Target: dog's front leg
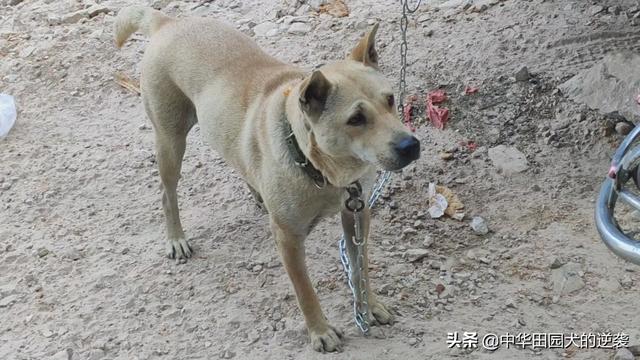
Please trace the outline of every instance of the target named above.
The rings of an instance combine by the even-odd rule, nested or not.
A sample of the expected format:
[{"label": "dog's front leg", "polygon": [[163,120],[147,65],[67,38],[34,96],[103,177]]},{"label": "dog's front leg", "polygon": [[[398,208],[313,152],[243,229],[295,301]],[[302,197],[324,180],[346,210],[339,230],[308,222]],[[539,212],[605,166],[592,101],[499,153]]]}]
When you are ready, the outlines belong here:
[{"label": "dog's front leg", "polygon": [[303,313],[313,348],[317,351],[341,351],[342,341],[342,333],[328,323],[323,313],[318,299],[307,272],[305,260],[305,252],[304,243],[305,235],[300,235],[285,226],[281,226],[273,217],[271,223],[272,230],[275,237],[279,252],[285,268],[293,284],[300,309]]},{"label": "dog's front leg", "polygon": [[[378,300],[372,290],[370,284],[368,264],[368,246],[370,215],[370,208],[364,207],[362,219],[362,229],[366,240],[363,251],[364,258],[362,275],[366,281],[367,299],[369,307],[369,312],[368,316],[369,320],[372,324],[391,324],[393,321],[393,316],[389,308]],[[354,213],[344,208],[341,214],[342,225],[346,242],[346,248],[349,261],[352,267],[356,266],[357,261],[356,245],[352,242],[355,235],[355,224]],[[354,279],[354,285],[360,281],[360,278]]]}]

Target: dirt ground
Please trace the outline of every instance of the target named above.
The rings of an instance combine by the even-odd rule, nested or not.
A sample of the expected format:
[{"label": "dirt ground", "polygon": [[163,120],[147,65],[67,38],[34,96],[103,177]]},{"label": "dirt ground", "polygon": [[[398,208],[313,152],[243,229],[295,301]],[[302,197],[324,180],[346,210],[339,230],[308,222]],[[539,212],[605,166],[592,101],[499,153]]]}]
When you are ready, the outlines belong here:
[{"label": "dirt ground", "polygon": [[[351,298],[339,262],[337,245],[340,229],[338,217],[322,222],[307,240],[310,273],[329,321],[347,333],[343,354],[317,354],[311,349],[288,277],[280,264],[265,215],[256,207],[245,185],[203,141],[197,128],[190,134],[179,193],[183,224],[197,255],[184,265],[164,258],[164,226],[152,131],[139,97],[114,82],[117,71],[137,80],[146,40],[138,34],[120,51],[113,46],[111,27],[116,11],[134,0],[101,1],[98,6],[83,0],[0,0],[0,92],[15,95],[19,112],[15,128],[0,144],[0,358],[5,359],[473,359],[611,359],[616,350],[578,348],[473,350],[446,347],[447,332],[510,333],[629,333],[631,345],[640,345],[640,268],[616,258],[599,239],[593,223],[594,202],[610,157],[621,136],[608,130],[605,116],[567,99],[557,86],[615,50],[640,50],[639,1],[530,0],[478,1],[472,6],[425,0],[409,25],[409,93],[421,96],[438,87],[448,91],[451,119],[443,131],[423,123],[416,133],[424,145],[421,160],[394,177],[375,210],[372,231],[372,281],[381,299],[402,314],[394,326],[379,328],[368,339],[359,334],[352,320]],[[349,17],[318,16],[313,9],[320,1],[305,3],[258,0],[217,0],[194,9],[199,2],[156,0],[153,5],[174,16],[205,16],[223,19],[252,36],[269,53],[307,69],[343,56],[372,23],[380,22],[378,49],[382,71],[394,80],[399,75],[399,2],[348,0]],[[450,218],[432,219],[427,214],[429,181],[449,186],[466,205],[467,216],[462,222]],[[506,171],[490,154],[500,145],[513,146],[526,157],[523,171]],[[473,215],[485,218],[491,231],[477,236],[469,225]],[[554,275],[565,271],[573,291],[558,288]],[[522,66],[529,68],[523,82],[514,80]],[[478,87],[477,94],[463,95],[466,85]],[[473,152],[460,141],[472,141],[479,147]],[[441,158],[442,150],[452,154],[450,161]],[[416,250],[425,256],[412,262]],[[445,293],[435,291],[438,284],[444,285]]]}]

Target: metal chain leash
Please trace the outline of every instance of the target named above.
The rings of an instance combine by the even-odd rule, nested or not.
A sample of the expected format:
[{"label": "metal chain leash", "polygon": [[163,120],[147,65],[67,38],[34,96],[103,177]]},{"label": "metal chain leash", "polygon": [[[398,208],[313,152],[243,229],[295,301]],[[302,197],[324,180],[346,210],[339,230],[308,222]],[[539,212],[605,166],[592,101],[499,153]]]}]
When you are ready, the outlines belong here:
[{"label": "metal chain leash", "polygon": [[[366,239],[362,231],[362,212],[364,205],[362,198],[362,189],[358,181],[346,188],[349,194],[344,206],[354,214],[355,236],[351,240],[356,249],[354,268],[350,262],[346,249],[347,245],[344,233],[338,243],[340,257],[347,279],[348,285],[353,295],[354,321],[364,335],[368,334],[370,328],[367,286],[364,269],[364,250]],[[406,91],[407,43],[406,34],[408,26],[408,15],[416,12],[422,1],[418,0],[414,8],[409,8],[409,0],[402,0],[402,17],[400,25],[402,35],[400,79],[399,83],[400,93],[398,108],[401,118],[404,113],[404,99]],[[369,208],[372,208],[380,196],[386,183],[390,178],[392,173],[388,171],[383,171],[371,193],[368,203]],[[358,286],[354,286],[353,280],[359,278]]]}]

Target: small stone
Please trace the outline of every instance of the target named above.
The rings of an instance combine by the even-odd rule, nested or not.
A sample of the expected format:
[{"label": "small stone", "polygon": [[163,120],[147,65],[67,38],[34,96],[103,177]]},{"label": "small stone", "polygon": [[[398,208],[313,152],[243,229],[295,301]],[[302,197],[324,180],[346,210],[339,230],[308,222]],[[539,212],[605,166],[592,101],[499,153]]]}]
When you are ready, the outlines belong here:
[{"label": "small stone", "polygon": [[278,25],[272,22],[267,21],[257,25],[253,27],[253,31],[256,36],[267,37],[269,37],[273,30],[274,31],[278,32]]},{"label": "small stone", "polygon": [[71,349],[65,349],[67,350],[63,350],[55,354],[51,357],[51,360],[71,360],[72,358],[72,353]]},{"label": "small stone", "polygon": [[476,235],[486,235],[489,231],[489,229],[485,219],[479,216],[476,216],[472,218],[470,225],[472,229]]},{"label": "small stone", "polygon": [[231,359],[235,357],[236,355],[235,353],[229,350],[225,350],[223,354],[222,353],[222,358],[225,359]]},{"label": "small stone", "polygon": [[523,66],[514,76],[516,81],[522,82],[527,81],[531,78],[531,76],[526,66]]},{"label": "small stone", "polygon": [[89,15],[87,10],[80,10],[75,12],[64,15],[60,20],[62,23],[67,24],[71,24],[76,23],[83,19],[88,19]]},{"label": "small stone", "polygon": [[489,157],[495,167],[502,171],[505,174],[519,173],[528,169],[529,165],[524,154],[514,147],[503,145],[499,145],[489,149],[488,152]]},{"label": "small stone", "polygon": [[205,341],[204,345],[206,349],[207,348],[208,348],[212,346],[212,342],[208,341]]},{"label": "small stone", "polygon": [[441,159],[446,161],[454,159],[454,154],[449,152],[441,152],[439,155],[439,156]]},{"label": "small stone", "polygon": [[414,223],[413,227],[416,229],[420,229],[424,228],[424,223],[420,220],[416,220]]},{"label": "small stone", "polygon": [[556,269],[552,270],[552,276],[553,288],[555,296],[559,296],[571,293],[579,290],[585,287],[586,284],[582,278],[583,273],[581,264],[570,262]]},{"label": "small stone", "polygon": [[634,360],[635,358],[633,354],[629,349],[625,348],[620,348],[616,353],[613,359],[616,360]]},{"label": "small stone", "polygon": [[19,4],[23,2],[25,0],[10,0],[9,2],[9,6],[14,6]]},{"label": "small stone", "polygon": [[100,14],[107,13],[110,11],[110,8],[106,6],[99,4],[95,4],[87,9],[88,16],[92,18]]},{"label": "small stone", "polygon": [[37,254],[40,258],[43,258],[47,256],[50,252],[49,250],[43,247],[38,249]]},{"label": "small stone", "polygon": [[403,235],[413,235],[417,234],[417,230],[411,227],[407,227],[409,228],[406,228],[402,231]]},{"label": "small stone", "polygon": [[423,242],[423,246],[426,248],[428,248],[432,246],[434,242],[431,236],[430,235],[426,235],[424,240]]},{"label": "small stone", "polygon": [[253,273],[254,272],[259,272],[263,270],[263,266],[260,264],[258,264],[256,265],[252,268]]},{"label": "small stone", "polygon": [[604,11],[604,7],[600,5],[593,5],[588,9],[589,15],[593,16],[598,14]]},{"label": "small stone", "polygon": [[404,256],[411,262],[415,262],[420,260],[427,256],[429,253],[429,251],[425,249],[421,249],[417,248],[419,249],[410,249],[405,252]]},{"label": "small stone", "polygon": [[0,308],[10,307],[13,303],[17,301],[18,297],[17,295],[9,295],[1,299],[0,300]]},{"label": "small stone", "polygon": [[551,270],[552,269],[556,269],[559,268],[564,265],[564,263],[560,258],[556,257],[555,257],[550,265]]},{"label": "small stone", "polygon": [[615,126],[615,131],[620,135],[625,136],[630,133],[633,129],[634,127],[633,125],[626,122],[618,122]]},{"label": "small stone", "polygon": [[409,344],[407,345],[413,346],[417,344],[418,342],[419,341],[415,338],[411,338],[409,339],[408,339],[407,343]]},{"label": "small stone", "polygon": [[311,26],[305,23],[300,22],[296,22],[291,24],[287,31],[288,33],[296,35],[302,35],[306,34],[311,31]]}]

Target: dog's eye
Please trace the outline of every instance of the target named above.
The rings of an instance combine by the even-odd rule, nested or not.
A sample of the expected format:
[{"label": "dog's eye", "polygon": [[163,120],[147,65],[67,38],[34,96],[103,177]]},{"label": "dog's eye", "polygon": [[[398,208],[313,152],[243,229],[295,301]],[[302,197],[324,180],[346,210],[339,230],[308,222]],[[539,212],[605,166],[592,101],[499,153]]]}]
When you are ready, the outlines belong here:
[{"label": "dog's eye", "polygon": [[388,105],[389,107],[393,107],[395,102],[394,95],[389,95],[388,97],[387,95],[387,99]]},{"label": "dog's eye", "polygon": [[347,124],[353,126],[361,126],[365,124],[366,124],[366,118],[363,114],[358,112],[359,113],[354,114],[348,121]]}]

